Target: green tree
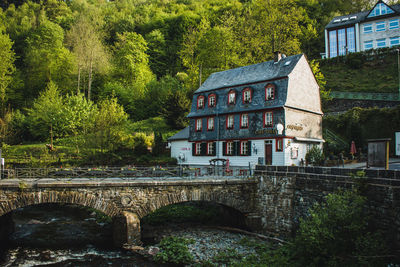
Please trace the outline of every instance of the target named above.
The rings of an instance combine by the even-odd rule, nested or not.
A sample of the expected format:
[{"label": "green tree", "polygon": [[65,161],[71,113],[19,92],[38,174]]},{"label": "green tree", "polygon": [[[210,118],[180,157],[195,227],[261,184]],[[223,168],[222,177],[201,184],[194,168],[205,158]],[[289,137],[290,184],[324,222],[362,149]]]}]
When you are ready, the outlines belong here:
[{"label": "green tree", "polygon": [[63,100],[55,83],[50,81],[45,91],[41,92],[38,98],[34,102],[32,108],[28,110],[28,118],[29,128],[32,135],[37,138],[41,140],[46,140],[44,139],[49,138],[65,136],[67,131],[65,123],[66,116],[63,112]]},{"label": "green tree", "polygon": [[182,90],[177,90],[177,91],[169,93],[166,99],[166,101],[162,110],[162,115],[166,120],[168,125],[175,129],[181,129],[187,126],[188,122],[186,116],[188,114],[190,107],[190,101],[188,98],[186,93]]},{"label": "green tree", "polygon": [[345,191],[335,194],[330,194],[326,196],[326,202],[320,203],[316,203],[309,212],[311,214],[306,218],[301,220],[299,229],[292,247],[294,253],[293,258],[295,266],[379,266],[382,262],[382,258],[372,256],[385,255],[384,242],[377,233],[373,233],[368,227],[370,218],[366,212],[367,210],[363,207],[366,203],[366,198],[362,197],[355,191]]},{"label": "green tree", "polygon": [[115,55],[116,72],[117,76],[121,81],[131,85],[135,85],[139,91],[135,93],[142,95],[146,84],[153,79],[153,75],[150,69],[148,55],[146,54],[147,48],[146,42],[141,35],[133,32],[125,33],[121,34],[117,34],[117,41],[114,47]]},{"label": "green tree", "polygon": [[8,94],[7,89],[12,80],[12,75],[15,70],[14,62],[15,60],[15,55],[12,49],[12,44],[13,44],[8,35],[3,33],[3,30],[0,24],[0,56],[1,60],[0,69],[0,118],[5,114],[5,110],[7,99]]},{"label": "green tree", "polygon": [[325,104],[330,100],[331,100],[330,93],[330,89],[326,88],[326,80],[323,74],[320,69],[319,62],[315,60],[311,60],[310,65],[320,89],[320,94],[322,103]]},{"label": "green tree", "polygon": [[81,75],[87,77],[87,87],[83,86],[83,92],[86,93],[85,87],[87,90],[87,96],[89,100],[91,99],[92,89],[92,85],[96,71],[100,73],[104,72],[107,70],[109,63],[109,56],[102,42],[102,39],[99,30],[90,22],[88,17],[81,15],[67,34],[67,43],[73,52],[76,58],[77,72],[77,94],[82,91],[81,88]]},{"label": "green tree", "polygon": [[93,127],[91,130],[91,138],[93,138],[89,141],[95,148],[99,148],[103,152],[106,150],[113,151],[119,148],[129,141],[129,136],[125,132],[125,128],[128,118],[128,116],[121,105],[119,105],[116,98],[109,98],[101,101],[98,106],[98,111],[96,115],[95,115]]},{"label": "green tree", "polygon": [[63,29],[58,25],[49,21],[44,21],[38,28],[30,33],[26,41],[27,44],[25,60],[26,67],[25,71],[26,79],[26,86],[30,88],[30,94],[25,96],[35,97],[37,93],[38,88],[43,88],[51,79],[62,91],[67,92],[70,90],[71,81],[70,77],[73,71],[73,57],[69,51],[63,46],[64,34]]}]

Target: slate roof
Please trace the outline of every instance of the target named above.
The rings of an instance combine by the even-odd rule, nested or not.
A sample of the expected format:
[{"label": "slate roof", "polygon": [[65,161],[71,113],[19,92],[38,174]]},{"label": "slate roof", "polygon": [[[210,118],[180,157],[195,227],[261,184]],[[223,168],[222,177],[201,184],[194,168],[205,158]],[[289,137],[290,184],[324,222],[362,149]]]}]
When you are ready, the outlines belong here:
[{"label": "slate roof", "polygon": [[185,140],[189,138],[189,127],[187,127],[185,128],[169,138],[168,137],[168,141]]},{"label": "slate roof", "polygon": [[241,67],[224,71],[218,72],[211,74],[208,78],[195,92],[195,94],[226,87],[230,87],[240,85],[275,79],[288,76],[292,71],[303,54],[298,54],[300,55],[296,55],[283,58],[276,64],[273,60],[253,65]]},{"label": "slate roof", "polygon": [[[354,24],[362,22],[366,20],[368,15],[372,9],[352,14],[334,17],[328,24],[325,28],[327,29],[338,28],[345,26],[356,25]],[[400,4],[390,6],[389,4],[388,6],[393,9],[397,13],[387,15],[389,16],[398,15],[400,14]],[[386,16],[382,15],[382,16],[371,18],[371,20],[379,19]],[[354,19],[349,19],[352,17],[357,17]],[[340,20],[340,22],[335,22],[335,20]],[[348,20],[345,19],[348,18]]]}]

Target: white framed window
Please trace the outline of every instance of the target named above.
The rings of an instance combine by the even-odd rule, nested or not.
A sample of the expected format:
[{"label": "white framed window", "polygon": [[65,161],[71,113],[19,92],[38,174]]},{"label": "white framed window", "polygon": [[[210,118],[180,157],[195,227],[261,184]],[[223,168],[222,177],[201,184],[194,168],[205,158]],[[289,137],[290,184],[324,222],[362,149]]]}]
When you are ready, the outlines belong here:
[{"label": "white framed window", "polygon": [[346,30],[344,29],[339,29],[338,32],[338,41],[339,55],[345,55],[346,53],[346,33],[345,35]]},{"label": "white framed window", "polygon": [[388,14],[394,13],[394,11],[385,4],[384,3],[380,3],[375,6],[375,7],[368,16],[368,18],[379,16],[383,15]]},{"label": "white framed window", "polygon": [[382,22],[377,22],[376,25],[376,32],[378,32],[385,31],[386,29],[386,22],[384,21]]},{"label": "white framed window", "polygon": [[395,46],[400,45],[400,37],[391,37],[390,40],[390,47],[391,47]]},{"label": "white framed window", "polygon": [[373,41],[371,40],[369,41],[365,41],[364,44],[364,49],[366,50],[374,48],[373,47]]},{"label": "white framed window", "polygon": [[248,141],[241,141],[240,144],[240,155],[248,155]]},{"label": "white framed window", "polygon": [[377,48],[381,48],[386,47],[386,39],[379,39],[375,42],[377,42]]},{"label": "white framed window", "polygon": [[231,142],[227,142],[226,145],[226,155],[233,155],[234,149],[234,142],[230,141]]},{"label": "white framed window", "polygon": [[196,131],[201,131],[202,129],[202,119],[196,119]]},{"label": "white framed window", "polygon": [[276,140],[276,151],[279,152],[283,151],[283,139],[281,138],[277,139]]},{"label": "white framed window", "polygon": [[228,94],[228,104],[233,105],[231,104],[235,104],[236,100],[236,92],[234,91],[230,91]]},{"label": "white framed window", "polygon": [[207,120],[207,130],[210,131],[214,130],[214,117],[209,117]]},{"label": "white framed window", "polygon": [[398,29],[399,29],[399,19],[391,19],[393,20],[389,20],[389,30]]},{"label": "white framed window", "polygon": [[216,96],[215,94],[211,94],[210,96],[209,94],[208,101],[208,106],[211,107],[215,107],[216,103]]},{"label": "white framed window", "polygon": [[266,101],[271,100],[273,100],[275,97],[275,90],[274,86],[270,85],[268,85],[265,90],[265,99]]},{"label": "white framed window", "polygon": [[348,28],[347,29],[347,48],[348,52],[354,52],[356,51],[355,46],[355,34],[354,27],[350,27]]},{"label": "white framed window", "polygon": [[243,128],[248,128],[249,122],[249,118],[247,113],[245,114],[241,114],[240,121],[240,127]]},{"label": "white framed window", "polygon": [[196,143],[195,148],[195,155],[200,155],[201,153],[201,143]]},{"label": "white framed window", "polygon": [[273,124],[273,112],[265,112],[264,115],[264,127],[271,127]]},{"label": "white framed window", "polygon": [[363,32],[364,34],[368,33],[372,33],[372,24],[366,24],[364,25],[363,26]]},{"label": "white framed window", "polygon": [[251,101],[251,92],[250,88],[247,88],[243,90],[243,103],[250,103]]},{"label": "white framed window", "polygon": [[336,30],[329,32],[329,57],[336,57],[337,55],[337,43]]},{"label": "white framed window", "polygon": [[199,109],[204,108],[204,96],[198,96],[197,101],[197,108]]},{"label": "white framed window", "polygon": [[226,121],[226,128],[229,129],[233,129],[234,127],[234,115],[228,115]]},{"label": "white framed window", "polygon": [[214,151],[214,144],[213,142],[209,142],[208,144],[207,142],[207,155],[213,155]]}]

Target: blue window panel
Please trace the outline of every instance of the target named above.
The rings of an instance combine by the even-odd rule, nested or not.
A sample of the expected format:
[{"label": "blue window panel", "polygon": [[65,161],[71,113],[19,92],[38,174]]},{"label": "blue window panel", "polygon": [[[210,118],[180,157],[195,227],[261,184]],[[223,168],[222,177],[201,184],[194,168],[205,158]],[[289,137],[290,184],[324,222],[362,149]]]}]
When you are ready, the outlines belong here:
[{"label": "blue window panel", "polygon": [[337,42],[336,31],[330,31],[329,34],[329,52],[330,52],[329,56],[332,57],[336,57],[337,55]]},{"label": "blue window panel", "polygon": [[386,24],[383,20],[383,22],[377,22],[376,25],[376,32],[385,31],[385,28]]},{"label": "blue window panel", "polygon": [[351,28],[347,28],[347,46],[348,52],[355,52],[355,32],[354,27],[349,27]]},{"label": "blue window panel", "polygon": [[379,39],[375,42],[377,42],[377,48],[381,48],[386,47],[386,39]]},{"label": "blue window panel", "polygon": [[345,55],[346,53],[346,40],[345,29],[339,29],[337,35],[338,33],[338,41],[339,55]]},{"label": "blue window panel", "polygon": [[395,46],[400,45],[400,37],[391,37],[390,40],[390,47],[391,47]]},{"label": "blue window panel", "polygon": [[395,29],[399,29],[399,19],[392,19],[394,20],[389,20],[389,29],[391,30]]},{"label": "blue window panel", "polygon": [[363,27],[363,33],[372,33],[372,24],[365,24]]},{"label": "blue window panel", "polygon": [[364,44],[364,49],[366,50],[374,48],[373,47],[373,41],[365,41]]},{"label": "blue window panel", "polygon": [[395,12],[385,4],[384,3],[380,3],[378,4],[377,4],[370,14],[369,13],[368,18],[379,16],[389,14],[391,14]]}]

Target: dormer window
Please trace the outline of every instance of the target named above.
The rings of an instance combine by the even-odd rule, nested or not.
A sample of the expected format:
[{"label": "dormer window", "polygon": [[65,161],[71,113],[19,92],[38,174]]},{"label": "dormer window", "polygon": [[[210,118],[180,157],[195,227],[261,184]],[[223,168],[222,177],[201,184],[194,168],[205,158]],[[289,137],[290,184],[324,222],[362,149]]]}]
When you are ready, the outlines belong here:
[{"label": "dormer window", "polygon": [[228,115],[226,119],[226,128],[229,129],[233,129],[234,127],[234,115]]},{"label": "dormer window", "polygon": [[208,97],[208,106],[211,107],[215,107],[216,105],[216,95],[214,94],[210,94]]},{"label": "dormer window", "polygon": [[236,92],[232,90],[228,93],[228,105],[234,105],[236,102]]},{"label": "dormer window", "polygon": [[273,112],[265,112],[264,115],[264,127],[272,127],[273,125]]},{"label": "dormer window", "polygon": [[243,101],[244,105],[246,103],[250,103],[252,98],[251,93],[251,89],[249,88],[247,88],[243,90],[242,93]]},{"label": "dormer window", "polygon": [[386,4],[382,3],[378,3],[370,13],[368,16],[368,18],[394,13],[394,11],[389,7]]},{"label": "dormer window", "polygon": [[197,101],[197,108],[200,109],[204,108],[204,96],[198,96]]},{"label": "dormer window", "polygon": [[265,89],[265,100],[267,101],[275,99],[275,86],[272,84],[268,84]]},{"label": "dormer window", "polygon": [[195,128],[197,132],[203,131],[202,130],[202,119],[196,119],[196,128]]}]

